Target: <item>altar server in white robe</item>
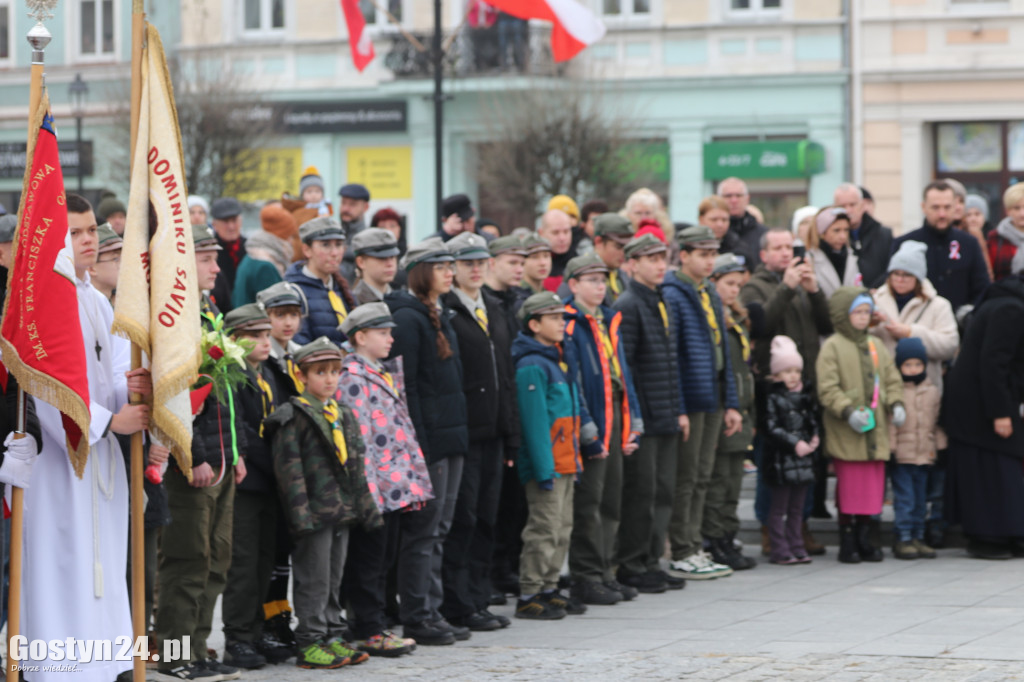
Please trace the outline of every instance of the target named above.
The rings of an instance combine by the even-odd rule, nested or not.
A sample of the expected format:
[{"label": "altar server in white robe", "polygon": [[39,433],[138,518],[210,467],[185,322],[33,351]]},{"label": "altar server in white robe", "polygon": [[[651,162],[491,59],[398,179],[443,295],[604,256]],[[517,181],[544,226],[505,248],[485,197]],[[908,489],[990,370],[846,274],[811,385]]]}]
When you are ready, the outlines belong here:
[{"label": "altar server in white robe", "polygon": [[[128,405],[128,392],[152,393],[148,369],[130,370],[130,344],[110,333],[114,312],[105,297],[89,283],[87,269],[95,263],[98,247],[96,218],[86,199],[68,194],[67,207],[75,263],[78,306],[87,363],[91,421],[88,435],[90,451],[82,479],[75,475],[68,454],[59,410],[39,400],[36,407],[43,432],[43,447],[34,465],[25,499],[23,597],[23,633],[28,640],[91,640],[110,643],[111,651],[93,650],[90,663],[80,645],[46,660],[24,662],[34,667],[23,675],[30,682],[110,682],[133,666],[131,660],[115,660],[133,637],[126,576],[129,529],[129,491],[123,456],[114,434],[133,434],[148,426],[149,407]],[[45,666],[78,666],[76,673],[45,671]],[[54,301],[54,314],[60,314],[59,303]]]}]

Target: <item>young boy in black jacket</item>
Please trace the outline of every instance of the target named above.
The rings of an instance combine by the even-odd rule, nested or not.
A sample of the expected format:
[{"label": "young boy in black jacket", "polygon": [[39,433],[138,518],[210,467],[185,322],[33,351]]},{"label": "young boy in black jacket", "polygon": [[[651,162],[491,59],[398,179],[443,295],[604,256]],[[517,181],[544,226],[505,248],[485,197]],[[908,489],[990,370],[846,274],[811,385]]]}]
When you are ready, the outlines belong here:
[{"label": "young boy in black jacket", "polygon": [[262,423],[281,401],[283,393],[277,385],[269,367],[271,321],[260,305],[253,303],[234,308],[225,318],[225,325],[235,339],[247,339],[255,344],[246,359],[249,383],[238,391],[238,404],[241,409],[247,444],[247,475],[236,490],[231,562],[222,604],[225,640],[225,662],[241,668],[252,669],[260,667],[268,661],[281,662],[293,653],[286,647],[265,647],[261,645],[263,622],[263,604],[274,566],[279,504],[269,444],[263,437]]},{"label": "young boy in black jacket", "polygon": [[660,593],[670,589],[680,589],[686,584],[684,580],[667,575],[660,567],[672,508],[681,417],[676,350],[676,331],[671,323],[659,289],[667,268],[667,246],[652,235],[644,235],[630,241],[625,248],[626,257],[633,263],[633,278],[613,308],[622,314],[620,332],[627,362],[631,369],[645,429],[639,449],[624,461],[621,518],[618,540],[618,582],[644,593]]},{"label": "young boy in black jacket", "polygon": [[482,288],[491,255],[484,237],[473,233],[463,233],[448,241],[446,246],[455,259],[456,273],[453,287],[441,300],[455,313],[450,322],[459,342],[464,392],[466,399],[469,442],[451,528],[446,540],[442,573],[444,588],[443,614],[449,622],[478,631],[496,630],[510,625],[509,619],[488,611],[492,590],[490,577],[495,533],[505,460],[519,451],[518,420],[509,328],[499,302]]},{"label": "young boy in black jacket", "polygon": [[[221,404],[212,392],[193,421],[192,462],[192,481],[188,480],[173,458],[164,477],[172,521],[164,530],[160,549],[158,573],[158,604],[155,631],[159,641],[178,640],[185,636],[191,637],[193,660],[180,663],[159,660],[158,669],[162,674],[185,679],[238,679],[240,671],[208,656],[207,639],[211,630],[214,606],[225,586],[231,555],[235,488],[246,476],[244,454],[247,448],[244,426],[236,395],[229,391],[226,404]],[[221,249],[212,230],[204,225],[193,227],[198,288],[205,292],[213,287],[218,273],[217,254]],[[203,324],[209,326],[219,312],[208,296],[204,295],[200,305]]]}]

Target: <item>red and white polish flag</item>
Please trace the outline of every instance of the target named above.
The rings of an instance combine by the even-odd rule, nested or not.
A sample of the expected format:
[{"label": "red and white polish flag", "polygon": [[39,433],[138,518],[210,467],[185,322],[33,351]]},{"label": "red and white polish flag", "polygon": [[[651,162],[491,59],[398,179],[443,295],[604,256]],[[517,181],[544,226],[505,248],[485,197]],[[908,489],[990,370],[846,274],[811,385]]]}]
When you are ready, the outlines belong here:
[{"label": "red and white polish flag", "polygon": [[359,6],[359,0],[341,0],[341,4],[347,26],[354,65],[361,73],[375,56],[374,48],[369,34],[366,30],[366,22]]},{"label": "red and white polish flag", "polygon": [[585,48],[601,39],[606,34],[606,28],[599,18],[576,0],[485,0],[488,4],[511,15],[524,19],[538,19],[553,22],[552,49],[555,61],[566,61],[572,58]]}]

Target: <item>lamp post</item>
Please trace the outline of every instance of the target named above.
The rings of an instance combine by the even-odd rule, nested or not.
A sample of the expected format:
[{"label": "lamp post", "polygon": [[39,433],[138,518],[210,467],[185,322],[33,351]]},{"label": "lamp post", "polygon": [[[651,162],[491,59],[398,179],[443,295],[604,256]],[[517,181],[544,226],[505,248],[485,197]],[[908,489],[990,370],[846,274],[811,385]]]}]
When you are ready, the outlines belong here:
[{"label": "lamp post", "polygon": [[72,114],[76,120],[76,145],[78,162],[77,167],[78,191],[80,195],[84,190],[84,175],[82,145],[82,126],[89,89],[79,72],[69,86],[68,91]]}]

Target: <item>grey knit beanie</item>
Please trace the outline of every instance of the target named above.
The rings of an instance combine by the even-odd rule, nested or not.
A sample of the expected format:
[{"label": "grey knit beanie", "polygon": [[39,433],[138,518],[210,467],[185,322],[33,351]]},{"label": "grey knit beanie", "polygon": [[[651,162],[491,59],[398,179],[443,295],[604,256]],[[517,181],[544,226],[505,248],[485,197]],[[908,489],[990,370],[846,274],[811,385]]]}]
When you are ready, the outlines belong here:
[{"label": "grey knit beanie", "polygon": [[903,242],[889,261],[888,273],[899,270],[912,274],[922,283],[927,278],[927,264],[926,259],[927,245],[922,242],[912,241]]}]

